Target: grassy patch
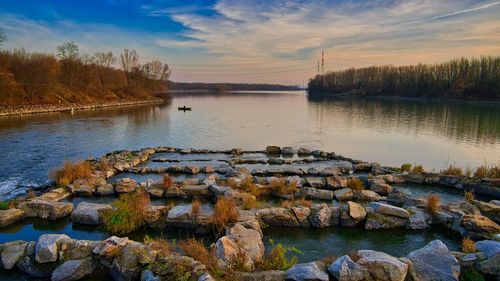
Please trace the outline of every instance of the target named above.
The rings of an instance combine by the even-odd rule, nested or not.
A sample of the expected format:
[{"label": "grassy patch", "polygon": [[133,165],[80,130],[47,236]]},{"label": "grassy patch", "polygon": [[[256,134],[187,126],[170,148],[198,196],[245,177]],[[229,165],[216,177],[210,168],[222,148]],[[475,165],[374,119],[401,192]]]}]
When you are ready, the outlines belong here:
[{"label": "grassy patch", "polygon": [[412,169],[412,171],[410,172],[415,173],[420,173],[424,172],[424,168],[423,165],[415,165]]},{"label": "grassy patch", "polygon": [[0,210],[5,210],[10,209],[10,202],[8,201],[0,201]]},{"label": "grassy patch", "polygon": [[138,191],[121,195],[118,200],[113,203],[113,210],[106,210],[103,215],[106,222],[104,226],[107,231],[113,234],[122,235],[126,234],[138,229],[144,225],[144,221],[147,215],[147,211],[149,206],[150,200],[148,193],[142,190],[138,190]]},{"label": "grassy patch", "polygon": [[400,170],[402,172],[410,172],[412,167],[412,164],[408,163],[405,163],[401,165]]},{"label": "grassy patch", "polygon": [[427,203],[426,207],[427,211],[431,213],[432,214],[436,213],[439,208],[440,204],[440,199],[438,195],[434,193],[430,193],[427,197]]},{"label": "grassy patch", "polygon": [[237,221],[238,217],[238,213],[236,204],[232,200],[223,197],[219,197],[214,207],[214,212],[210,218],[209,217],[209,222],[212,226],[214,233],[217,237],[221,235],[229,224]]},{"label": "grassy patch", "polygon": [[93,168],[91,163],[87,161],[79,161],[74,163],[68,160],[65,160],[62,166],[51,172],[50,177],[55,181],[57,185],[61,186],[65,186],[70,184],[77,179],[81,178],[85,178],[90,176]]},{"label": "grassy patch", "polygon": [[[297,263],[298,258],[294,254],[303,254],[299,250],[293,247],[286,247],[279,243],[274,247],[266,254],[264,256],[261,261],[257,262],[256,265],[257,269],[264,271],[265,270],[287,270]],[[271,245],[274,245],[274,241],[270,240]]]},{"label": "grassy patch", "polygon": [[274,179],[269,183],[269,187],[271,191],[271,193],[277,196],[284,195],[291,195],[295,194],[298,190],[297,183],[294,181],[287,183],[285,179],[283,178],[279,178],[281,179]]},{"label": "grassy patch", "polygon": [[250,210],[254,208],[257,208],[258,204],[257,200],[256,200],[255,196],[251,195],[253,196],[245,196],[243,199],[242,204],[242,208],[245,210]]}]

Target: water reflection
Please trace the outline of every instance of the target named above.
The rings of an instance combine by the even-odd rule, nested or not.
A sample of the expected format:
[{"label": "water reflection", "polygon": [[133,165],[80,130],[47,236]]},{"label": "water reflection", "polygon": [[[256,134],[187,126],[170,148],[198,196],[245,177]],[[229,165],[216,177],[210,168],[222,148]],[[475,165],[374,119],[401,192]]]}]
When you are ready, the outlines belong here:
[{"label": "water reflection", "polygon": [[[280,145],[302,146],[336,152],[347,156],[390,165],[399,165],[404,162],[420,163],[429,168],[443,168],[447,162],[455,162],[460,166],[481,164],[485,159],[489,162],[500,161],[500,105],[495,105],[383,100],[327,100],[309,99],[303,92],[273,93],[176,94],[165,104],[103,109],[77,112],[73,115],[66,113],[57,113],[0,118],[0,151],[4,160],[0,162],[0,196],[20,185],[40,184],[46,181],[49,171],[60,164],[65,157],[70,159],[96,157],[116,149],[137,149],[143,147],[160,145],[220,149],[239,147],[246,149],[262,149],[271,144]],[[177,107],[185,105],[194,108],[191,112],[178,111]]]}]

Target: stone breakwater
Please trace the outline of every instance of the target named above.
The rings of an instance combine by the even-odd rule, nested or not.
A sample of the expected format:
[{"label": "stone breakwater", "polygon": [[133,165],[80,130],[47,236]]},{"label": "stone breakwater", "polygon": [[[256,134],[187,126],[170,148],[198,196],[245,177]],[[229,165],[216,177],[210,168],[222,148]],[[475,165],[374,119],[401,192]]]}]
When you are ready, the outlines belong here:
[{"label": "stone breakwater", "polygon": [[[401,173],[399,169],[347,158],[330,152],[271,146],[262,151],[185,149],[166,147],[147,148],[137,151],[117,151],[91,161],[93,171],[89,177],[77,179],[67,186],[50,188],[38,196],[19,198],[11,209],[0,210],[0,228],[30,217],[52,220],[70,216],[73,223],[87,225],[101,225],[105,223],[104,211],[115,208],[112,204],[81,202],[77,206],[64,200],[76,196],[81,198],[111,196],[144,190],[153,198],[197,198],[209,203],[195,211],[192,204],[182,204],[171,206],[148,206],[145,224],[150,229],[189,229],[200,235],[210,234],[210,218],[214,213],[213,203],[220,197],[230,198],[238,207],[238,220],[229,225],[213,245],[219,263],[223,268],[229,266],[234,256],[243,252],[245,267],[254,271],[236,273],[239,280],[457,280],[464,269],[472,268],[491,278],[500,278],[500,206],[498,181],[491,179],[476,179],[425,172],[417,173]],[[180,258],[184,261],[191,280],[213,280],[203,264],[177,253],[161,255],[148,248],[147,244],[116,237],[97,242],[74,240],[64,235],[41,235],[37,242],[13,241],[0,246],[0,266],[7,270],[14,268],[33,277],[42,277],[54,280],[77,280],[86,276],[106,272],[116,280],[168,280],[169,271],[156,263],[174,266]],[[389,231],[396,228],[419,229],[443,227],[476,241],[476,249],[473,253],[451,252],[439,239],[402,257],[397,257],[368,249],[341,256],[331,262],[318,261],[294,265],[289,270],[256,271],[256,265],[266,253],[263,230],[267,226],[279,226],[307,228],[351,227],[363,231]],[[428,209],[428,197],[418,198],[394,188],[394,184],[403,185],[408,183],[430,185],[437,189],[452,188],[472,191],[492,197],[489,202],[471,199],[439,204],[434,211]],[[152,176],[166,173],[181,177],[166,189],[163,182],[150,179],[138,182],[132,175]],[[257,200],[256,193],[282,202],[279,206],[258,205],[244,207],[249,199]],[[283,184],[297,187],[288,192],[278,192],[271,186],[281,180]],[[259,192],[251,192],[241,187],[248,182]],[[351,185],[354,180],[361,184]]]},{"label": "stone breakwater", "polygon": [[32,105],[10,106],[0,106],[0,116],[18,115],[33,114],[41,113],[60,112],[65,112],[75,110],[85,110],[102,108],[113,107],[128,106],[145,104],[160,103],[165,101],[161,99],[153,99],[151,100],[129,101],[106,102],[102,103],[86,104],[65,104],[61,105],[49,104]]}]

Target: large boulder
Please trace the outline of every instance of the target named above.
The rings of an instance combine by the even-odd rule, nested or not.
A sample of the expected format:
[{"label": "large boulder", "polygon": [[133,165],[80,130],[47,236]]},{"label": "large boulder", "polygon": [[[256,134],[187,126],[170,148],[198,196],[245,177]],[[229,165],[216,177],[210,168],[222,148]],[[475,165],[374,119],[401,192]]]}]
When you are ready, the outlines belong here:
[{"label": "large boulder", "polygon": [[340,208],[337,206],[332,207],[325,204],[321,204],[321,205],[311,208],[312,211],[309,217],[309,222],[312,227],[317,228],[324,228],[332,226],[339,224]]},{"label": "large boulder", "polygon": [[38,199],[30,201],[19,204],[19,208],[22,209],[27,217],[38,217],[43,219],[54,220],[64,217],[68,215],[72,212],[74,207],[72,203],[57,202],[51,201],[39,200]]},{"label": "large boulder", "polygon": [[70,239],[67,235],[61,234],[42,234],[39,238],[36,244],[35,251],[35,258],[36,262],[41,263],[45,263],[54,262],[58,260],[58,255],[59,247],[64,240],[68,241]]},{"label": "large boulder", "polygon": [[81,240],[71,239],[70,241],[66,241],[60,246],[64,249],[59,253],[59,257],[64,260],[78,260],[87,258],[92,256],[92,251],[98,244],[99,246],[100,241],[85,240]]},{"label": "large boulder", "polygon": [[377,213],[386,215],[391,216],[399,217],[404,219],[408,219],[410,217],[410,213],[404,209],[387,204],[377,202],[373,202],[368,205],[368,206],[373,209],[373,211]]},{"label": "large boulder", "polygon": [[129,243],[129,239],[126,237],[121,238],[114,236],[112,236],[102,241],[96,246],[94,248],[92,251],[95,255],[109,259],[113,258],[119,254],[121,250],[122,249]]},{"label": "large boulder", "polygon": [[293,154],[297,153],[296,149],[295,149],[292,147],[284,147],[281,149],[281,153],[284,155],[289,156],[295,155]]},{"label": "large boulder", "polygon": [[335,189],[334,194],[335,198],[339,201],[347,201],[352,199],[354,195],[353,191],[349,188],[344,188],[336,190]]},{"label": "large boulder", "polygon": [[491,240],[485,240],[481,241],[475,242],[476,250],[481,252],[486,255],[486,260],[481,261],[477,264],[477,268],[482,272],[488,274],[498,276],[500,275],[500,242]]},{"label": "large boulder", "polygon": [[349,200],[347,205],[342,206],[341,210],[340,221],[340,225],[344,227],[353,227],[365,219],[367,213],[363,206],[355,202],[350,201]]},{"label": "large boulder", "polygon": [[398,217],[382,214],[375,212],[373,212],[371,208],[367,208],[368,212],[367,218],[365,224],[365,229],[369,230],[376,229],[388,229],[406,227],[409,220]]},{"label": "large boulder", "polygon": [[71,216],[71,220],[76,223],[90,225],[99,225],[104,223],[103,213],[107,210],[111,210],[112,206],[108,204],[100,204],[92,203],[82,202],[77,205],[77,208],[72,212]]},{"label": "large boulder", "polygon": [[408,210],[411,214],[408,222],[407,228],[415,230],[424,229],[429,228],[430,224],[431,224],[432,218],[429,213],[424,210],[424,209],[416,207],[417,206],[412,206],[408,208]]},{"label": "large boulder", "polygon": [[299,222],[298,222],[296,217],[292,211],[288,209],[279,207],[272,207],[270,208],[259,209],[257,212],[257,216],[266,224],[273,226],[300,226]]},{"label": "large boulder", "polygon": [[370,202],[374,201],[378,201],[382,199],[382,197],[375,192],[371,190],[360,190],[354,192],[354,197],[359,201]]},{"label": "large boulder", "polygon": [[6,226],[23,219],[25,216],[24,210],[13,208],[10,209],[4,210],[0,210],[0,227],[2,227]]},{"label": "large boulder", "polygon": [[453,281],[453,280],[457,281],[460,273],[460,265],[456,259],[449,251],[445,244],[439,240],[433,240],[424,247],[420,249],[410,252],[406,257],[411,261],[410,268],[410,273],[414,281],[434,280]]},{"label": "large boulder", "polygon": [[302,187],[304,188],[301,188],[302,195],[307,198],[321,200],[333,200],[334,196],[333,192],[334,191],[315,188]]},{"label": "large boulder", "polygon": [[406,275],[408,270],[408,265],[402,262],[398,259],[385,253],[369,250],[360,250],[358,252],[359,260],[356,262],[368,270],[369,274],[373,280],[401,281],[405,280]]},{"label": "large boulder", "polygon": [[145,252],[145,248],[143,244],[135,241],[130,241],[121,251],[119,255],[114,259],[110,270],[110,274],[114,280],[119,281],[130,281],[139,280],[141,272],[142,269],[139,263],[139,255]]},{"label": "large boulder", "polygon": [[[223,236],[217,240],[215,246],[215,250],[217,258],[221,260],[223,263],[228,264],[232,262],[234,258],[238,256],[241,252],[245,253],[247,252],[243,249],[233,240],[226,236]],[[247,254],[245,254],[243,258],[244,258],[243,264],[246,269],[254,269],[254,263],[251,257]]]},{"label": "large boulder", "polygon": [[490,219],[484,216],[480,215],[465,215],[462,220],[462,225],[466,230],[469,237],[473,238],[481,238],[492,239],[500,233],[500,226]]},{"label": "large boulder", "polygon": [[0,268],[8,270],[13,268],[18,261],[25,253],[26,248],[29,243],[22,241],[12,241],[1,245],[0,252],[1,252],[0,259]]},{"label": "large boulder", "polygon": [[367,269],[351,260],[351,259],[348,255],[344,255],[339,258],[331,264],[328,268],[328,272],[339,281],[360,281],[367,280],[369,276],[369,273]]},{"label": "large boulder", "polygon": [[321,188],[325,187],[325,183],[326,184],[324,179],[320,177],[306,177],[306,184],[311,187],[314,188]]},{"label": "large boulder", "polygon": [[325,271],[324,264],[317,262],[311,262],[307,263],[295,264],[293,267],[286,271],[286,275],[285,280],[296,281],[329,281],[329,276]]},{"label": "large boulder", "polygon": [[477,206],[481,213],[483,215],[489,218],[498,224],[500,224],[500,205],[494,204],[490,202],[490,203],[485,202],[476,200],[472,203],[476,206]]},{"label": "large boulder", "polygon": [[115,185],[115,189],[116,193],[127,193],[135,191],[139,186],[135,180],[130,178],[123,178],[119,180],[118,180]]},{"label": "large boulder", "polygon": [[70,260],[65,262],[58,267],[54,270],[51,277],[51,281],[70,281],[79,280],[93,273],[96,266],[96,263],[90,258],[79,260]]},{"label": "large boulder", "polygon": [[262,237],[260,232],[254,229],[247,228],[241,224],[237,223],[231,228],[227,232],[227,237],[235,242],[255,261],[261,260],[264,254],[264,244],[262,240]]},{"label": "large boulder", "polygon": [[309,217],[311,213],[311,209],[309,207],[301,206],[293,206],[289,209],[292,211],[296,218],[298,223],[302,227],[308,227],[310,226]]},{"label": "large boulder", "polygon": [[181,188],[181,191],[185,194],[189,196],[196,196],[194,197],[206,196],[210,195],[210,191],[208,185],[190,185],[186,186],[182,186]]},{"label": "large boulder", "polygon": [[326,178],[326,183],[328,187],[332,189],[336,189],[347,188],[348,181],[348,177],[345,177],[337,175],[333,175]]},{"label": "large boulder", "polygon": [[370,190],[371,190],[381,195],[387,195],[393,191],[393,189],[390,185],[385,183],[383,179],[376,179],[378,180],[373,180],[370,185]]}]

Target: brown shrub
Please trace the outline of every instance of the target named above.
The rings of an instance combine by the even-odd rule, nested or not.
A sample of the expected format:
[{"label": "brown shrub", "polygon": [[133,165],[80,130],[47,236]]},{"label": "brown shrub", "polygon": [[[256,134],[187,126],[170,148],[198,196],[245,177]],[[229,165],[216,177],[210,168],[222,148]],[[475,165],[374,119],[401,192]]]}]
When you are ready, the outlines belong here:
[{"label": "brown shrub", "polygon": [[74,163],[68,160],[65,160],[62,166],[50,173],[50,177],[55,181],[57,185],[61,186],[65,186],[70,184],[77,179],[89,177],[91,175],[93,167],[91,163],[87,161],[79,161]]},{"label": "brown shrub", "polygon": [[410,172],[412,167],[412,164],[408,163],[405,163],[401,165],[400,170],[402,172]]},{"label": "brown shrub", "polygon": [[238,248],[236,252],[229,258],[229,266],[232,271],[241,272],[249,272],[253,269],[249,267],[248,261],[250,258],[247,253],[246,251],[241,248]]},{"label": "brown shrub", "polygon": [[195,215],[199,214],[201,209],[201,205],[202,205],[200,200],[199,199],[196,199],[192,200],[191,204],[192,210],[192,214]]},{"label": "brown shrub", "polygon": [[453,163],[453,165],[450,164],[446,169],[440,171],[440,173],[446,175],[461,176],[464,174],[462,169],[460,167],[456,167]]},{"label": "brown shrub", "polygon": [[253,181],[253,177],[249,176],[245,178],[237,188],[238,189],[241,191],[249,193],[257,197],[258,196],[260,195],[260,192],[257,186]]},{"label": "brown shrub", "polygon": [[434,214],[439,209],[440,203],[440,199],[438,195],[434,193],[430,193],[427,198],[427,203],[426,208],[430,213]]},{"label": "brown shrub", "polygon": [[253,195],[251,196],[246,196],[243,198],[242,207],[245,210],[250,210],[256,208],[257,208],[258,204],[256,199]]},{"label": "brown shrub", "polygon": [[214,212],[210,218],[209,217],[209,222],[212,226],[214,233],[217,237],[220,236],[228,225],[237,221],[238,217],[238,212],[236,204],[232,200],[223,197],[219,197],[216,204],[215,203]]},{"label": "brown shrub", "polygon": [[282,179],[274,179],[269,183],[269,187],[272,193],[277,196],[282,195],[292,195],[296,193],[298,191],[297,182],[294,181],[287,183],[285,179],[281,178]]},{"label": "brown shrub", "polygon": [[361,179],[357,178],[349,178],[347,182],[347,187],[353,190],[361,190],[365,189],[364,183]]},{"label": "brown shrub", "polygon": [[412,173],[420,173],[424,172],[424,167],[421,165],[415,165],[412,170]]},{"label": "brown shrub", "polygon": [[292,207],[294,205],[292,200],[285,200],[281,202],[280,206],[283,208],[287,208],[287,209]]},{"label": "brown shrub", "polygon": [[217,257],[215,253],[215,249],[213,248],[209,250],[205,247],[203,243],[197,240],[193,239],[186,239],[188,240],[183,240],[178,243],[179,248],[183,251],[185,255],[190,257],[204,264],[210,272],[217,276],[220,270],[218,266],[218,262]]},{"label": "brown shrub", "polygon": [[472,203],[474,200],[474,193],[471,191],[465,191],[464,194],[464,198],[467,202]]},{"label": "brown shrub", "polygon": [[172,176],[169,174],[164,174],[163,177],[162,187],[166,190],[167,190],[173,187],[174,186],[174,182]]},{"label": "brown shrub", "polygon": [[475,242],[467,237],[464,237],[462,241],[462,252],[467,253],[472,253],[476,252],[475,243]]},{"label": "brown shrub", "polygon": [[160,252],[165,255],[169,254],[175,250],[174,246],[164,239],[158,238],[150,238],[147,234],[144,239],[144,244],[151,250]]},{"label": "brown shrub", "polygon": [[481,166],[477,167],[475,171],[474,172],[474,177],[477,178],[487,178],[485,177],[494,178],[500,178],[500,164],[496,164],[489,167],[487,163],[485,163]]}]

